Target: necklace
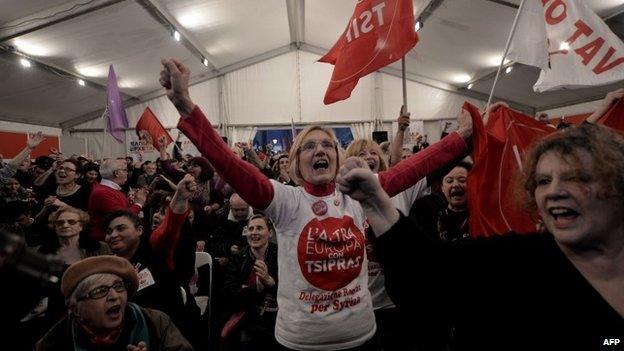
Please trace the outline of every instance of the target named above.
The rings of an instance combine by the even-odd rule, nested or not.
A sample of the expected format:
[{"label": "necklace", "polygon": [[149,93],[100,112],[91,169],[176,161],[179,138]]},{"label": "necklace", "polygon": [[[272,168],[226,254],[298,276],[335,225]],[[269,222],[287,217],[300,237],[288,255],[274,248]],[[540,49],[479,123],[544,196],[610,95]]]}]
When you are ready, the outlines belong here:
[{"label": "necklace", "polygon": [[68,190],[65,190],[60,187],[57,187],[56,192],[57,195],[60,196],[67,196],[71,195],[77,191],[80,187],[81,186],[75,183],[74,183],[73,187]]}]

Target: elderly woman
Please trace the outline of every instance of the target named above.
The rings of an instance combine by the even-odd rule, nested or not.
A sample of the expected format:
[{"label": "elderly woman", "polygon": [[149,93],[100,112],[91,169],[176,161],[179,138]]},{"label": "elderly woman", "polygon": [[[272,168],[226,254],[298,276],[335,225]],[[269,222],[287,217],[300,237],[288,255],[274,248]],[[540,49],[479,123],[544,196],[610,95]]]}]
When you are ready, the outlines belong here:
[{"label": "elderly woman", "polygon": [[49,224],[55,232],[56,236],[45,239],[43,245],[37,250],[41,253],[59,255],[67,265],[91,256],[111,254],[111,250],[107,244],[103,242],[99,242],[89,237],[84,231],[89,222],[89,215],[85,212],[76,208],[65,206],[51,214],[48,218]]},{"label": "elderly woman", "polygon": [[137,351],[174,350],[194,350],[170,320],[168,316],[160,311],[143,308],[127,301],[137,290],[140,282],[134,268],[126,259],[109,255],[92,257],[75,263],[62,276],[61,289],[66,300],[69,314],[55,325],[37,344],[36,350],[133,350]]},{"label": "elderly woman", "polygon": [[[291,176],[299,187],[288,186],[263,176],[257,168],[233,155],[198,107],[191,101],[188,91],[189,70],[176,60],[163,61],[160,82],[167,90],[167,94],[182,116],[179,127],[244,200],[253,207],[263,210],[273,222],[277,231],[280,284],[277,297],[280,306],[276,324],[276,339],[284,348],[300,350],[377,349],[374,339],[375,325],[371,297],[367,287],[367,268],[364,233],[364,214],[360,205],[336,189],[334,180],[340,164],[338,144],[332,129],[316,125],[308,127],[296,137],[289,156]],[[466,150],[467,146],[464,140],[470,137],[472,131],[469,118],[460,122],[460,132],[451,134],[426,152],[422,152],[388,171],[378,174],[385,190],[394,195],[410,187],[433,170],[448,162]]]},{"label": "elderly woman", "polygon": [[[467,350],[526,350],[530,349],[591,350],[603,349],[611,340],[624,338],[624,157],[624,136],[605,127],[587,124],[554,134],[541,141],[528,155],[523,182],[529,207],[538,211],[549,234],[514,235],[463,242],[439,242],[422,233],[419,224],[400,214],[394,207],[367,166],[361,160],[349,159],[341,170],[339,181],[340,189],[361,202],[371,226],[377,234],[376,253],[386,271],[386,286],[395,303],[421,321],[444,328],[453,327],[455,347]],[[418,281],[418,288],[414,288],[413,281]]]},{"label": "elderly woman", "polygon": [[[87,257],[113,254],[107,243],[97,241],[89,237],[83,230],[89,222],[89,215],[81,210],[70,207],[64,207],[48,215],[49,227],[53,228],[54,234],[46,232],[47,235],[43,235],[41,241],[42,245],[35,249],[38,253],[56,255],[68,266]],[[31,310],[29,314],[22,319],[24,329],[33,337],[33,343],[59,319],[65,312],[64,300],[57,286],[42,290],[43,298],[38,306]]]},{"label": "elderly woman", "polygon": [[274,229],[270,220],[263,215],[258,214],[251,217],[248,222],[246,237],[248,245],[238,255],[233,255],[226,269],[223,290],[228,303],[227,307],[233,315],[231,321],[240,318],[236,326],[227,323],[223,333],[232,333],[240,338],[243,350],[273,350],[278,348],[274,335],[277,307],[276,295],[277,291],[277,246],[268,241],[274,233]]}]

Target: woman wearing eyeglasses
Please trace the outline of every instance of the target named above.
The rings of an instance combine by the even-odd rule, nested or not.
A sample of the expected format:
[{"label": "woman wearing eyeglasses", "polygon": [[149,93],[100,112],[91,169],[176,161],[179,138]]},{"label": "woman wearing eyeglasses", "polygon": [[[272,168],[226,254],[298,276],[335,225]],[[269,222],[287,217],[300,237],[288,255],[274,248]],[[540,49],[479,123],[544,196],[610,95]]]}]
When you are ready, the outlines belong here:
[{"label": "woman wearing eyeglasses", "polygon": [[49,226],[53,228],[56,236],[44,239],[44,244],[37,250],[42,253],[59,255],[64,261],[68,265],[87,257],[101,255],[111,254],[112,251],[106,243],[97,241],[91,238],[83,232],[84,229],[89,222],[89,215],[82,210],[66,206],[52,213],[48,218]]},{"label": "woman wearing eyeglasses", "polygon": [[[83,210],[87,210],[88,202],[91,190],[91,187],[78,184],[80,178],[82,173],[82,167],[79,162],[72,159],[68,159],[56,164],[35,180],[34,184],[38,187],[37,192],[45,198],[44,204],[49,207],[53,207],[57,208],[65,206],[71,206]],[[53,172],[55,177],[49,178]]]},{"label": "woman wearing eyeglasses", "polygon": [[[340,154],[335,135],[331,129],[316,125],[307,128],[296,137],[289,156],[291,175],[299,187],[288,186],[264,177],[257,168],[233,156],[200,109],[191,101],[188,89],[189,69],[175,60],[164,60],[159,82],[167,89],[167,94],[182,116],[178,127],[197,147],[244,200],[254,207],[263,210],[275,225],[278,243],[279,284],[277,297],[279,308],[276,325],[276,339],[285,349],[304,350],[337,350],[341,349],[370,350],[378,349],[373,337],[376,328],[370,293],[367,288],[368,273],[364,234],[365,217],[361,206],[336,189],[334,180],[338,171]],[[401,163],[386,172],[380,172],[379,177],[386,191],[392,196],[408,188],[431,172],[465,152],[467,146],[464,140],[470,137],[472,130],[469,118],[460,121],[461,131],[450,135],[437,144]]]},{"label": "woman wearing eyeglasses", "polygon": [[159,311],[140,307],[127,301],[138,289],[138,276],[130,262],[122,258],[108,255],[88,258],[75,263],[65,272],[60,286],[67,304],[68,316],[59,321],[37,344],[36,350],[120,350],[139,351],[174,350],[194,350],[171,321],[167,315]]},{"label": "woman wearing eyeglasses", "polygon": [[[41,240],[42,245],[34,249],[38,252],[43,254],[58,255],[64,262],[68,266],[87,257],[113,254],[107,243],[95,241],[83,230],[89,221],[89,215],[81,210],[66,206],[50,214],[48,218],[49,227],[53,230],[43,235]],[[28,339],[23,342],[30,342],[31,346],[53,325],[64,315],[65,311],[64,299],[57,285],[44,287],[43,298],[39,304],[22,319],[21,329]]]}]

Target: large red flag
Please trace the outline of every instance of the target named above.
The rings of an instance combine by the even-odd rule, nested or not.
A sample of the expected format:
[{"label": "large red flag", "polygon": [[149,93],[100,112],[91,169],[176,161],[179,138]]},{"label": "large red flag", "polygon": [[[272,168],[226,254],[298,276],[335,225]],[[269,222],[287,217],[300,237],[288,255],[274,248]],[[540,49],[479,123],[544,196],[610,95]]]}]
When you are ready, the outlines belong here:
[{"label": "large red flag", "polygon": [[344,32],[326,55],[318,61],[335,65],[331,79],[324,98],[324,104],[330,104],[348,98],[360,78],[389,64],[401,58],[417,43],[418,39],[415,29],[412,0],[359,0],[348,24]]},{"label": "large red flag", "polygon": [[169,134],[157,118],[148,106],[143,113],[138,121],[135,129],[138,136],[142,139],[147,139],[156,149],[160,151],[158,143],[158,139],[163,135],[165,135],[166,139],[165,145],[169,145],[173,140]]},{"label": "large red flag", "polygon": [[468,202],[470,217],[469,223],[471,236],[489,236],[506,233],[512,231],[521,233],[526,232],[534,232],[536,228],[536,216],[532,216],[523,209],[516,201],[515,190],[518,185],[516,181],[522,168],[522,164],[524,156],[534,142],[555,131],[552,127],[543,124],[530,117],[504,107],[500,107],[492,113],[486,127],[482,122],[480,113],[476,107],[467,102],[462,107],[471,113],[474,129],[473,137],[474,147],[473,156],[474,166],[468,177]]}]

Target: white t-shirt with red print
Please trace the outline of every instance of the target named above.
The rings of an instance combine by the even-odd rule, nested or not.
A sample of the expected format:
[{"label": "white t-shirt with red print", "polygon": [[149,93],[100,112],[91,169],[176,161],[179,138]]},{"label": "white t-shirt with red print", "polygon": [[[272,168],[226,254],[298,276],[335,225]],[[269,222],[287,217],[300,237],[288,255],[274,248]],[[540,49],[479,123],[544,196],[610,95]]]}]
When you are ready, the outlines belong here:
[{"label": "white t-shirt with red print", "polygon": [[293,187],[271,180],[274,191],[274,197],[265,212],[273,221],[277,233],[279,270],[278,303],[279,307],[275,331],[276,340],[288,348],[299,350],[334,350],[357,347],[373,337],[376,328],[371,296],[368,289],[368,276],[364,229],[364,215],[360,204],[336,189],[332,194],[320,197],[309,194],[301,187]]}]

